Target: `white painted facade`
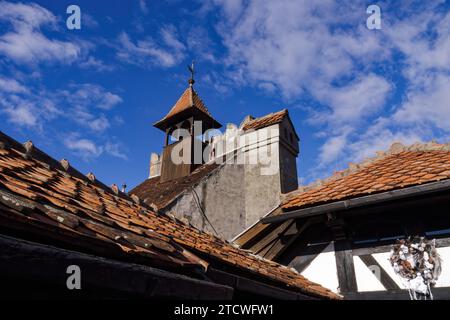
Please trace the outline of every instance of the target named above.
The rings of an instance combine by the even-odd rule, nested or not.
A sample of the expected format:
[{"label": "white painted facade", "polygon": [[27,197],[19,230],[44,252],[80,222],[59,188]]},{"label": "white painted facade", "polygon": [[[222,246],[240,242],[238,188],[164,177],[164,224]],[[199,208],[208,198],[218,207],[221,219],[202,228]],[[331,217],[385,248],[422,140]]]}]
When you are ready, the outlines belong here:
[{"label": "white painted facade", "polygon": [[[331,244],[319,254],[301,274],[310,280],[315,282],[339,294],[339,288],[334,248]],[[376,268],[373,268],[374,272],[366,266],[359,256],[353,256],[358,292],[378,291],[382,291],[386,290],[379,280],[376,275]],[[450,247],[436,248],[442,260],[442,272],[436,284],[436,287],[450,287]],[[389,261],[390,252],[372,254],[372,256],[401,289],[407,289],[404,280],[395,273]]]},{"label": "white painted facade", "polygon": [[323,250],[311,263],[301,274],[302,275],[311,281],[315,282],[331,290],[336,293],[340,292],[338,291],[339,286],[336,265],[335,256],[334,245],[331,243],[328,247]]}]

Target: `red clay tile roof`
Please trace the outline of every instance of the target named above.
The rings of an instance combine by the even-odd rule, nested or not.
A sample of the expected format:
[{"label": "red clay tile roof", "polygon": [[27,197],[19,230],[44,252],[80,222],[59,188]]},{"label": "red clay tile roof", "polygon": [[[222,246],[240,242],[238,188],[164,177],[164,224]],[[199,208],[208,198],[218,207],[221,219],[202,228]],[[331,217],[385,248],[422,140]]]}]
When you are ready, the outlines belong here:
[{"label": "red clay tile roof", "polygon": [[283,109],[283,110],[273,113],[251,120],[244,124],[243,128],[241,129],[245,130],[249,130],[252,129],[256,130],[262,128],[267,127],[274,124],[280,123],[284,120],[287,115],[288,117],[288,113],[287,109]]},{"label": "red clay tile roof", "polygon": [[213,119],[211,114],[202,100],[192,86],[189,86],[180,97],[173,107],[171,109],[167,115],[162,119],[155,123],[155,126],[159,126],[158,125],[190,108],[195,108],[200,111],[204,114],[209,118]]},{"label": "red clay tile roof", "polygon": [[172,202],[177,197],[189,188],[194,186],[202,180],[220,165],[212,163],[214,164],[205,164],[193,171],[190,175],[164,182],[160,182],[160,177],[156,177],[148,179],[143,182],[130,191],[129,194],[133,194],[138,196],[142,200],[149,205],[153,204],[159,210],[164,208]]},{"label": "red clay tile roof", "polygon": [[156,213],[135,198],[135,203],[126,195],[104,186],[91,175],[87,178],[69,166],[66,160],[59,163],[28,143],[25,147],[0,132],[0,227],[5,228],[17,228],[21,231],[63,242],[101,256],[116,256],[122,259],[132,257],[145,264],[177,268],[177,270],[198,266],[207,267],[197,254],[231,268],[236,268],[263,279],[278,283],[280,287],[318,297],[340,298],[330,291],[312,282],[290,269],[273,262],[264,260],[237,248],[218,238],[184,224],[174,218]]},{"label": "red clay tile roof", "polygon": [[308,207],[350,198],[407,187],[442,180],[450,178],[450,144],[439,144],[431,142],[426,144],[415,144],[409,147],[405,147],[399,143],[394,143],[388,152],[379,153],[378,157],[369,159],[358,165],[350,164],[349,169],[336,173],[330,178],[307,187],[302,188],[287,195],[281,207],[288,210]]}]

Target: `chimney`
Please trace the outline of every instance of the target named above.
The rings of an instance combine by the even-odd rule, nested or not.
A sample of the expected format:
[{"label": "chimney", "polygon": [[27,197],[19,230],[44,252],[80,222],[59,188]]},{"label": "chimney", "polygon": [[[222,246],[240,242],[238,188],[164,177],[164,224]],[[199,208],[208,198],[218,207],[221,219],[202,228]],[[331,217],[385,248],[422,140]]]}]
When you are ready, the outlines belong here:
[{"label": "chimney", "polygon": [[239,128],[241,129],[248,123],[254,120],[256,118],[251,115],[247,115],[243,120],[240,125]]},{"label": "chimney", "polygon": [[150,171],[149,178],[151,178],[156,177],[161,175],[161,157],[160,155],[156,153],[152,153],[150,159]]}]

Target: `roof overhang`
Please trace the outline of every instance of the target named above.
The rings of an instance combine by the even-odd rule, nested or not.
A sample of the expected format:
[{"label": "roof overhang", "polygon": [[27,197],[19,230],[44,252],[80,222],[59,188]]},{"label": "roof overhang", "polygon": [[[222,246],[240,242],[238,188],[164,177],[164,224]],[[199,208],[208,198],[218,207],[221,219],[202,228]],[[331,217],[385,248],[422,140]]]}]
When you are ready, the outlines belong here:
[{"label": "roof overhang", "polygon": [[169,127],[182,121],[190,116],[194,117],[196,121],[202,121],[204,130],[211,129],[217,129],[222,127],[222,125],[210,116],[197,108],[192,106],[168,118],[164,118],[153,124],[153,126],[163,131],[164,131]]},{"label": "roof overhang", "polygon": [[260,220],[263,224],[277,223],[292,219],[297,219],[324,214],[326,213],[342,211],[366,206],[379,204],[391,201],[404,199],[412,197],[450,190],[450,179],[439,181],[390,191],[339,201],[311,207],[294,210],[280,215],[267,217]]}]

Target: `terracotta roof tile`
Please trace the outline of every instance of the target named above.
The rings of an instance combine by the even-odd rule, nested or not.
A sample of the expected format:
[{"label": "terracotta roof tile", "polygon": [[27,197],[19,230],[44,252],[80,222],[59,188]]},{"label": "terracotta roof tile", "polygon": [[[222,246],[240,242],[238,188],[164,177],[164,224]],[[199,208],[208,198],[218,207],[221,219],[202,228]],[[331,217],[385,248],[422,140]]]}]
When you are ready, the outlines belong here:
[{"label": "terracotta roof tile", "polygon": [[158,121],[155,125],[156,126],[161,123],[165,122],[186,110],[194,108],[205,114],[208,118],[213,119],[211,114],[201,98],[199,97],[197,93],[191,85],[183,93],[175,104],[171,109],[166,115],[165,117]]},{"label": "terracotta roof tile", "polygon": [[352,164],[349,169],[337,173],[328,179],[306,187],[301,187],[297,190],[287,195],[282,205],[283,209],[303,208],[349,198],[411,186],[450,178],[450,144],[439,144],[431,142],[427,144],[417,144],[407,147],[395,143],[387,153],[381,153],[378,157],[364,161],[362,164],[356,165]]},{"label": "terracotta roof tile", "polygon": [[288,113],[287,109],[285,109],[275,113],[271,113],[262,117],[251,120],[245,123],[244,124],[242,129],[245,130],[251,130],[251,129],[255,130],[273,125],[282,122],[288,114]]},{"label": "terracotta roof tile", "polygon": [[250,254],[218,238],[200,231],[168,216],[156,213],[147,205],[142,203],[138,204],[125,194],[121,193],[116,194],[109,188],[97,181],[93,181],[83,176],[72,168],[64,167],[58,162],[36,149],[35,153],[39,157],[25,156],[22,146],[0,132],[0,225],[5,228],[19,227],[31,234],[35,233],[55,241],[59,244],[75,245],[79,248],[101,256],[110,256],[133,260],[139,258],[138,262],[157,267],[180,271],[186,268],[204,268],[209,263],[205,260],[219,262],[225,266],[233,266],[271,283],[275,282],[283,288],[322,298],[340,298],[336,294],[309,281],[291,269]]},{"label": "terracotta roof tile", "polygon": [[203,112],[212,117],[205,104],[192,87],[188,87],[176,103],[165,117],[165,118],[169,118],[182,111],[190,107],[195,107],[199,109]]}]

